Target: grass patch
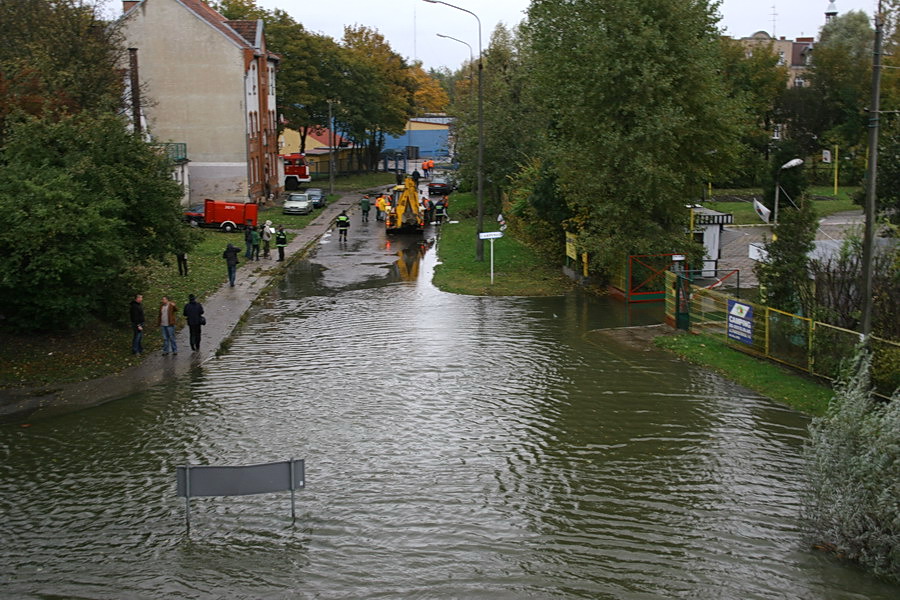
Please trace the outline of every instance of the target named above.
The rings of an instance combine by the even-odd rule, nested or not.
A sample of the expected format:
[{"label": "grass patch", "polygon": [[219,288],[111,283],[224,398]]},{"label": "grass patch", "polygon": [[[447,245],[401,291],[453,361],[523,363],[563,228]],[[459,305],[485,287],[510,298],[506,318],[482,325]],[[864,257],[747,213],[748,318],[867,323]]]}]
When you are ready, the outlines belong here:
[{"label": "grass patch", "polygon": [[[0,330],[0,387],[43,385],[92,379],[120,371],[139,362],[131,353],[131,330],[128,321],[128,303],[121,306],[122,322],[113,324],[97,323],[83,329],[70,332],[37,334],[22,334]],[[179,313],[186,303],[189,294],[195,294],[200,302],[219,289],[228,279],[222,252],[229,242],[244,250],[243,232],[225,233],[211,229],[203,229],[201,242],[188,256],[189,276],[179,276],[175,256],[168,262],[153,262],[148,265],[148,284],[143,293],[147,324],[143,342],[145,353],[160,351],[162,346],[161,334],[156,326],[156,313],[162,295],[168,296],[176,302]],[[242,259],[237,276],[256,266],[245,264]],[[272,252],[276,252],[273,241]]]},{"label": "grass patch", "polygon": [[[562,274],[561,268],[550,265],[529,247],[509,235],[494,241],[494,281],[492,285],[490,274],[491,244],[489,240],[484,240],[484,261],[476,261],[477,222],[476,201],[472,193],[454,193],[451,198],[450,211],[451,219],[459,223],[441,225],[438,238],[437,251],[440,263],[435,270],[433,282],[437,287],[447,292],[473,295],[510,296],[535,296],[560,295],[573,288],[574,283]],[[497,228],[495,220],[485,217],[485,230],[493,230]]]},{"label": "grass patch", "polygon": [[[734,218],[734,224],[741,225],[763,223],[754,211],[752,199],[748,196],[761,194],[761,190],[745,189],[747,190],[715,190],[714,194],[719,195],[747,196],[746,201],[715,201],[704,203],[705,207],[725,213],[731,213]],[[837,197],[832,196],[833,188],[821,187],[811,187],[809,191],[814,197],[814,206],[818,217],[824,217],[835,213],[854,210],[861,210],[859,206],[853,203],[851,195],[857,191],[858,187],[849,187],[839,188],[839,193]]]},{"label": "grass patch", "polygon": [[653,342],[659,347],[671,351],[689,362],[711,369],[746,387],[795,409],[814,416],[823,415],[833,394],[832,389],[802,374],[770,361],[759,359],[734,349],[719,339],[705,335],[683,334],[657,337]]},{"label": "grass patch", "polygon": [[[334,188],[336,192],[350,192],[360,190],[365,190],[395,183],[397,178],[393,172],[374,172],[370,173],[347,175],[335,178]],[[310,183],[303,187],[319,187],[328,191],[331,185],[327,176],[322,179],[317,179]]]}]

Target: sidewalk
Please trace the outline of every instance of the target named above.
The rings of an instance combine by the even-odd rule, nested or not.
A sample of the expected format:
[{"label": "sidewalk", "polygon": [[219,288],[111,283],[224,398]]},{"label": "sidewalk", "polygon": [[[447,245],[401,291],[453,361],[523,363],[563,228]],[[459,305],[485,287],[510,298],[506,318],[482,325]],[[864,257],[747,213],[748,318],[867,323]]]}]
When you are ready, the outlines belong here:
[{"label": "sidewalk", "polygon": [[159,354],[148,355],[140,364],[113,375],[87,381],[26,389],[0,390],[0,422],[48,417],[98,405],[134,394],[171,378],[178,377],[214,358],[223,341],[232,335],[241,318],[264,288],[281,275],[290,263],[304,254],[324,234],[330,230],[337,215],[356,206],[359,194],[349,193],[327,205],[312,222],[301,230],[289,230],[293,237],[285,250],[286,262],[280,263],[274,259],[250,262],[244,261],[238,269],[235,287],[228,287],[224,264],[222,269],[223,286],[203,301],[207,326],[203,327],[201,351],[194,353],[190,351],[189,332],[186,326],[176,334],[179,354],[167,356]]}]

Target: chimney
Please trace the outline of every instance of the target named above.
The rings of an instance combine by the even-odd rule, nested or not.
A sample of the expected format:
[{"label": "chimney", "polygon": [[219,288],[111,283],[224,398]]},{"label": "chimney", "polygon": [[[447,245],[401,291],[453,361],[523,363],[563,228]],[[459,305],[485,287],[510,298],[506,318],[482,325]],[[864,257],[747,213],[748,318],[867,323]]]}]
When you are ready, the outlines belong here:
[{"label": "chimney", "polygon": [[139,4],[141,0],[123,0],[123,13],[126,13],[132,9],[135,5]]}]

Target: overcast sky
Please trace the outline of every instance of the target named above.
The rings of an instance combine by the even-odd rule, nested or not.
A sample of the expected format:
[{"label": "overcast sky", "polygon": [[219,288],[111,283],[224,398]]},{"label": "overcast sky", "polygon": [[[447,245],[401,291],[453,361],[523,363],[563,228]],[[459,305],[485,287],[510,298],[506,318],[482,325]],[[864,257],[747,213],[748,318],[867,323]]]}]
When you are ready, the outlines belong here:
[{"label": "overcast sky", "polygon": [[[478,22],[471,15],[443,5],[427,3],[423,0],[338,0],[330,1],[294,0],[257,0],[258,5],[268,9],[279,8],[286,11],[309,30],[326,34],[340,41],[345,25],[361,24],[376,29],[386,37],[394,50],[408,59],[420,59],[426,69],[446,66],[456,70],[469,56],[469,48],[458,42],[437,37],[437,32],[467,42],[478,56]],[[828,0],[723,0],[720,9],[722,19],[720,26],[731,37],[747,37],[760,30],[773,34],[774,21],[774,36],[792,38],[807,36],[817,37],[819,29],[824,22],[824,14],[829,4]],[[499,21],[511,26],[522,20],[530,0],[448,0],[453,4],[477,13],[482,25],[482,46],[487,47],[491,33]],[[860,9],[871,16],[878,0],[834,0],[839,13]]]}]

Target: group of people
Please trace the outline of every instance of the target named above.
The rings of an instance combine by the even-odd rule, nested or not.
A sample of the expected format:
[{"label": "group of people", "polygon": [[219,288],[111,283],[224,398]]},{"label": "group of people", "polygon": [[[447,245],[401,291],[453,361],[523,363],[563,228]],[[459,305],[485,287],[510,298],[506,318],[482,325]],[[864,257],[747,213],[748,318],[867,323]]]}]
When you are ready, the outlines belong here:
[{"label": "group of people", "polygon": [[[285,248],[287,244],[287,234],[282,224],[275,229],[272,228],[272,222],[268,219],[265,224],[256,229],[249,220],[245,232],[245,242],[247,246],[244,255],[247,260],[259,260],[259,241],[263,241],[263,258],[270,258],[270,241],[274,238],[278,254],[277,262],[283,262],[285,258]],[[230,288],[235,286],[236,272],[239,263],[238,256],[240,249],[229,243],[223,252],[222,256],[226,263]]]},{"label": "group of people", "polygon": [[[264,224],[257,227],[252,226],[252,221],[247,221],[244,234],[245,246],[246,245],[244,257],[248,260],[260,260],[260,247],[262,242],[262,258],[270,258],[270,252],[271,240],[275,238],[277,247],[282,248],[284,246],[278,246],[278,231],[273,226],[271,220],[267,220]],[[283,260],[283,251],[279,250],[280,260]],[[279,230],[283,229],[283,226],[279,226]]]},{"label": "group of people", "polygon": [[[178,351],[176,339],[177,311],[176,303],[163,295],[157,315],[157,325],[160,329],[163,341],[162,355],[177,355]],[[201,340],[201,327],[206,324],[203,305],[196,301],[195,294],[190,294],[187,303],[182,312],[189,328],[191,350],[199,352]],[[143,354],[143,337],[146,326],[142,294],[136,294],[130,303],[130,319],[133,331],[132,348],[132,354],[137,355]]]},{"label": "group of people", "polygon": [[433,171],[435,164],[434,160],[427,159],[422,162],[421,168],[422,167],[423,175],[426,179]]}]

